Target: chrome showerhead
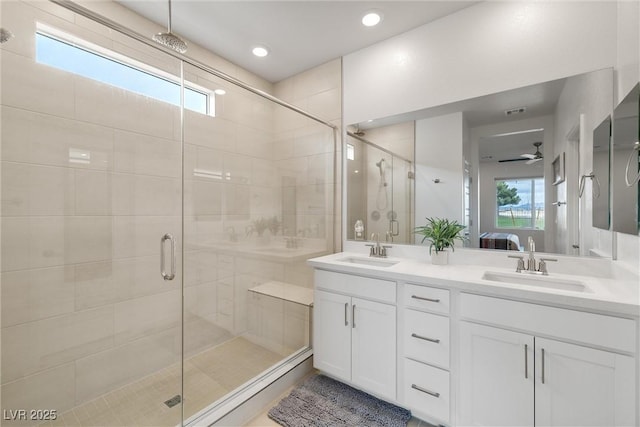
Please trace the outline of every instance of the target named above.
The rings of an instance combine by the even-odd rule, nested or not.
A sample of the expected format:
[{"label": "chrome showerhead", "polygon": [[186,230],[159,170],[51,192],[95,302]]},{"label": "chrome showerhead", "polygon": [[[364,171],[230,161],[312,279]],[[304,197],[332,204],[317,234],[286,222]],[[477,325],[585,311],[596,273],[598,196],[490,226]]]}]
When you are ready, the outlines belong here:
[{"label": "chrome showerhead", "polygon": [[353,133],[356,135],[361,137],[365,135],[365,132],[361,130],[360,130],[359,126],[356,125],[355,129]]},{"label": "chrome showerhead", "polygon": [[171,0],[168,0],[168,25],[167,32],[162,32],[155,35],[151,38],[158,43],[162,45],[180,53],[185,53],[187,50],[187,44],[181,38],[171,32],[172,27],[171,23],[172,21]]},{"label": "chrome showerhead", "polygon": [[14,37],[14,34],[10,31],[4,28],[0,28],[0,44],[2,44]]},{"label": "chrome showerhead", "polygon": [[153,40],[162,45],[180,53],[185,53],[187,50],[187,44],[180,38],[174,34],[170,32],[161,32],[153,36]]}]

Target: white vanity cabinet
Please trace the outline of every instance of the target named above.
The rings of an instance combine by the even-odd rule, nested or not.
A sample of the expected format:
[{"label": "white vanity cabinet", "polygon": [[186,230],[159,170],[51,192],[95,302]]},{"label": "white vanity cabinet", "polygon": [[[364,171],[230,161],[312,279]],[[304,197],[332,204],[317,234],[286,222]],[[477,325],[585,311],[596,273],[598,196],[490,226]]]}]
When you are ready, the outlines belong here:
[{"label": "white vanity cabinet", "polygon": [[460,298],[460,330],[458,425],[526,426],[631,426],[636,424],[636,380],[635,359],[628,354],[636,350],[635,320],[627,319],[463,293]]},{"label": "white vanity cabinet", "polygon": [[483,284],[480,269],[423,265],[415,262],[394,261],[393,267],[355,267],[353,262],[347,266],[344,252],[316,260],[313,330],[314,366],[329,375],[410,410],[414,416],[432,424],[450,427],[475,426],[640,426],[639,398],[640,378],[638,320],[636,306],[610,304],[610,295],[603,292],[601,302],[595,294],[551,293],[542,288],[538,291]]},{"label": "white vanity cabinet", "polygon": [[314,368],[350,383],[366,391],[390,400],[396,400],[396,282],[326,271],[316,270],[315,279],[313,337],[314,359]]}]

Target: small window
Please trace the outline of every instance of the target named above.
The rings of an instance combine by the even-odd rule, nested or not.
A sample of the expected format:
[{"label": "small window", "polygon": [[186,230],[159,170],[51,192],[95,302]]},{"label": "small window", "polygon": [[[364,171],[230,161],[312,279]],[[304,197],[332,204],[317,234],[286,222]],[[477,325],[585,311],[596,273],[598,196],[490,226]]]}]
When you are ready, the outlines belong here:
[{"label": "small window", "polygon": [[355,160],[355,149],[354,145],[347,143],[347,159],[350,160]]},{"label": "small window", "polygon": [[[143,68],[133,65],[138,61],[131,60],[129,64],[120,54],[109,55],[107,50],[100,48],[100,53],[89,48],[89,42],[82,46],[75,42],[71,43],[55,36],[38,31],[36,35],[36,58],[37,62],[54,67],[165,102],[175,105],[180,107],[180,82],[161,76],[164,72],[148,67]],[[184,97],[184,108],[204,114],[214,115],[213,94],[201,89],[185,84]]]},{"label": "small window", "polygon": [[496,191],[497,203],[496,228],[522,229],[535,229],[544,230],[545,197],[544,188],[544,178],[537,177],[535,178],[501,179],[496,179]]}]

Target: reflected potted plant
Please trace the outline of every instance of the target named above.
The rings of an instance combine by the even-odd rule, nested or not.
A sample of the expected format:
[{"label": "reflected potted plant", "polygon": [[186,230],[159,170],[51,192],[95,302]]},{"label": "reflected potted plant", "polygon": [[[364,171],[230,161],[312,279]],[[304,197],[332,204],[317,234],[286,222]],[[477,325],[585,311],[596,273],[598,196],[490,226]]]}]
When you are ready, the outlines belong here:
[{"label": "reflected potted plant", "polygon": [[264,233],[269,227],[269,221],[263,217],[254,220],[253,219],[251,225],[248,226],[246,230],[246,235],[249,236],[253,235],[254,231],[257,235],[257,239],[256,241],[258,245],[268,245],[270,240],[268,235],[265,237]]},{"label": "reflected potted plant", "polygon": [[273,216],[268,220],[267,227],[269,229],[271,236],[276,236],[279,231],[281,226],[281,222],[278,220],[277,216]]},{"label": "reflected potted plant", "polygon": [[423,236],[422,243],[426,240],[430,241],[429,252],[431,255],[432,264],[441,265],[448,264],[448,249],[454,250],[454,245],[456,240],[464,241],[465,238],[458,234],[467,227],[460,224],[455,220],[451,221],[447,219],[439,218],[426,218],[428,224],[414,228],[414,233]]}]

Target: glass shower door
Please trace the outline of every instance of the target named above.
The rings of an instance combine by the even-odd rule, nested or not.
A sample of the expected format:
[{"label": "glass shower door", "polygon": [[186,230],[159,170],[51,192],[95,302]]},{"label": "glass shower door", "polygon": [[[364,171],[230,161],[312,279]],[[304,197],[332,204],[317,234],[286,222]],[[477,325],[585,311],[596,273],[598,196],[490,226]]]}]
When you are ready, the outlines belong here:
[{"label": "glass shower door", "polygon": [[[174,426],[181,423],[182,286],[180,257],[182,238],[181,115],[180,110],[181,66],[180,61],[47,2],[2,2],[2,25],[16,36],[1,45],[2,189],[2,394],[3,425],[30,425],[54,418],[68,425]],[[164,255],[164,276],[160,275]]]},{"label": "glass shower door", "polygon": [[306,265],[306,259],[330,252],[333,246],[334,139],[332,129],[241,87],[185,63],[185,85],[193,85],[211,96],[208,113],[184,110],[184,249],[185,271],[184,294],[184,410],[186,421],[204,425],[204,417],[217,417],[216,407],[258,384],[282,362],[308,349],[310,312],[313,284],[312,269]]}]

